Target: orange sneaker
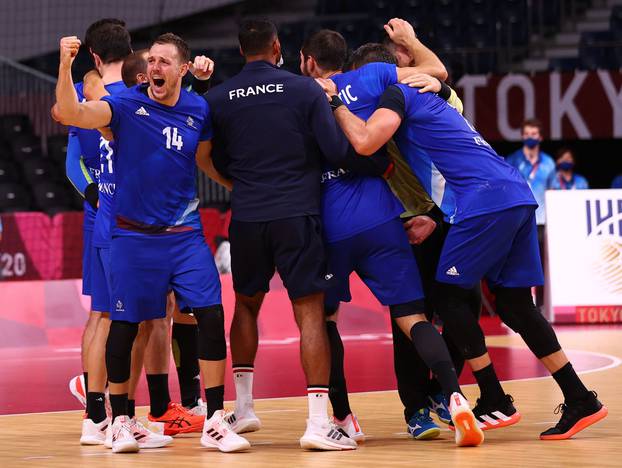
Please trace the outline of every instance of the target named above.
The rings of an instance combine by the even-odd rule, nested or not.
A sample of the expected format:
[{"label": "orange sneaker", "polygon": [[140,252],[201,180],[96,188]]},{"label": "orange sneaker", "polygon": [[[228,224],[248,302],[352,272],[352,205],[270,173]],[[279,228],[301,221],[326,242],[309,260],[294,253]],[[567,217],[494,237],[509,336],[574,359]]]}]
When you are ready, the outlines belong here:
[{"label": "orange sneaker", "polygon": [[169,403],[167,411],[159,417],[153,417],[150,413],[148,416],[148,421],[163,423],[164,425],[164,435],[175,435],[185,433],[201,433],[205,419],[205,416],[195,415],[178,403],[170,402]]},{"label": "orange sneaker", "polygon": [[540,434],[540,440],[565,440],[606,417],[608,413],[607,409],[597,398],[596,393],[592,391],[582,400],[560,404],[556,409],[555,413],[557,414],[561,412],[562,416],[557,425]]}]

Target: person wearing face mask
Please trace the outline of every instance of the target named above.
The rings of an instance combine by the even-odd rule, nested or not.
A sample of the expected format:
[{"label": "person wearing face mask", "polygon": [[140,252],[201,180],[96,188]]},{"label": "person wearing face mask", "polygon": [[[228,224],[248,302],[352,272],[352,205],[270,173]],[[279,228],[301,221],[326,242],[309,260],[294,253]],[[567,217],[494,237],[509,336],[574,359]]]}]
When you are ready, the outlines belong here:
[{"label": "person wearing face mask", "polygon": [[556,172],[552,173],[549,179],[548,188],[552,190],[578,190],[589,189],[588,181],[582,176],[574,172],[576,160],[574,153],[570,148],[562,148],[557,152],[556,159]]},{"label": "person wearing face mask", "polygon": [[527,181],[538,204],[538,208],[536,211],[536,219],[538,226],[539,234],[542,233],[545,222],[545,209],[544,204],[545,200],[544,196],[549,178],[555,171],[555,164],[553,158],[548,154],[540,150],[540,145],[543,139],[542,134],[542,123],[537,119],[531,118],[523,122],[521,131],[523,144],[522,148],[507,156],[506,161],[517,169]]}]

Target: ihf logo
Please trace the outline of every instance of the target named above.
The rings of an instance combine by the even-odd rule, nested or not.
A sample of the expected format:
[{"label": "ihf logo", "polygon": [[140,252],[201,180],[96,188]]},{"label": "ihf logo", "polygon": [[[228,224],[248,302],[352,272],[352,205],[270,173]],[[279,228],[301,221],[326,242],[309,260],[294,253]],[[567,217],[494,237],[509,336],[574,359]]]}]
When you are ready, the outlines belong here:
[{"label": "ihf logo", "polygon": [[593,267],[596,273],[600,277],[608,291],[615,294],[622,293],[622,199],[602,199],[598,200],[586,200],[587,234],[590,245],[593,249],[591,253]]}]

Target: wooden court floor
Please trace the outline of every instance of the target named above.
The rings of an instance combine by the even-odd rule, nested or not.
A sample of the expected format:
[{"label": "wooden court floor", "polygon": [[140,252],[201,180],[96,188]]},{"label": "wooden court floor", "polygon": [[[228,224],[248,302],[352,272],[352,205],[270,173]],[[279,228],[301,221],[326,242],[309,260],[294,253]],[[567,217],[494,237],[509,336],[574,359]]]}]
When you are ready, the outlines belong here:
[{"label": "wooden court floor", "polygon": [[[170,466],[176,468],[196,466],[267,467],[369,467],[378,468],[391,466],[494,467],[622,467],[622,437],[619,432],[622,421],[622,366],[612,366],[602,370],[584,374],[583,378],[590,389],[595,389],[609,410],[609,417],[567,441],[539,441],[538,434],[559,419],[552,411],[561,400],[561,395],[551,378],[506,382],[506,391],[514,396],[516,405],[523,416],[522,421],[513,427],[487,432],[485,444],[476,448],[455,448],[451,432],[444,430],[439,439],[431,441],[416,441],[407,436],[401,414],[402,410],[396,392],[380,392],[351,395],[351,403],[369,439],[354,452],[303,452],[297,444],[305,426],[306,398],[294,398],[256,401],[257,412],[265,427],[261,431],[247,435],[253,446],[249,453],[225,454],[200,448],[198,437],[177,438],[172,446],[164,449],[144,450],[137,454],[114,454],[101,447],[81,447],[78,442],[82,414],[78,411],[0,417],[0,467],[103,467],[124,466],[141,467]],[[558,333],[563,346],[569,349],[603,353],[622,358],[622,331],[603,328]],[[489,343],[498,346],[522,346],[517,336],[489,337]],[[468,397],[474,400],[477,395],[473,385],[465,388]],[[34,391],[27,398],[46,397]]]}]

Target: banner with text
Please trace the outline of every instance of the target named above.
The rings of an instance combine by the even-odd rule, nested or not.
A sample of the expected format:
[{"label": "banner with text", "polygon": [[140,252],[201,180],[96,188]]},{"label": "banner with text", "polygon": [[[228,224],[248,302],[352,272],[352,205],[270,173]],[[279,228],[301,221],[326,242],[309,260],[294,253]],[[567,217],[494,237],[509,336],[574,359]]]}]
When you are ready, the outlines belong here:
[{"label": "banner with text", "polygon": [[542,73],[531,75],[516,74],[500,75],[465,75],[456,84],[464,105],[464,114],[489,141],[521,141],[520,127],[523,119],[537,117],[543,122],[545,138],[554,140],[569,139],[622,138],[622,72],[601,70],[593,72],[579,71],[572,73]]},{"label": "banner with text", "polygon": [[548,273],[547,303],[548,316],[556,322],[603,323],[622,322],[622,190],[580,190],[576,191],[547,191],[546,196]]}]

